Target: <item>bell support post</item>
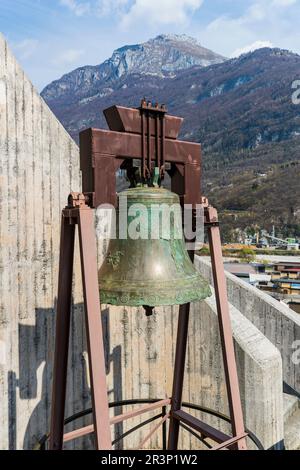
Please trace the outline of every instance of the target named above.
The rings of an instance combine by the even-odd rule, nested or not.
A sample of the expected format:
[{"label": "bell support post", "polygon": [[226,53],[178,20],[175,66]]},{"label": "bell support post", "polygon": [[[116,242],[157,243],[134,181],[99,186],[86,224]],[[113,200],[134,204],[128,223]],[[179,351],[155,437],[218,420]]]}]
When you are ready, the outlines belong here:
[{"label": "bell support post", "polygon": [[86,325],[90,377],[95,440],[97,449],[111,449],[111,439],[107,387],[102,325],[98,283],[97,252],[94,224],[94,215],[92,210],[87,206],[79,208],[79,235],[82,275]]},{"label": "bell support post", "polygon": [[171,408],[169,429],[168,450],[177,450],[178,444],[180,421],[175,417],[176,412],[180,410],[182,406],[182,399],[184,378],[186,354],[187,345],[188,331],[190,308],[190,304],[184,304],[179,307],[177,334],[174,368]]},{"label": "bell support post", "polygon": [[78,224],[83,291],[88,352],[95,440],[97,449],[111,449],[111,440],[104,351],[99,293],[97,279],[97,252],[94,225],[94,216],[93,211],[87,204],[89,198],[82,194],[73,193],[69,196],[68,205],[62,212],[62,221],[59,272],[59,286],[57,304],[55,351],[53,379],[52,406],[49,450],[59,450],[63,449],[64,433],[64,417],[66,393],[68,352],[72,291],[73,260],[74,256],[75,228]]},{"label": "bell support post", "polygon": [[54,363],[52,393],[51,417],[50,442],[49,446],[51,450],[62,450],[63,442],[64,415],[66,395],[67,371],[68,355],[70,324],[72,289],[73,259],[74,255],[74,247],[75,225],[71,219],[65,217],[63,210],[61,225],[60,254],[59,268],[58,295],[56,313],[56,325],[55,344]]},{"label": "bell support post", "polygon": [[[222,255],[222,249],[218,216],[216,209],[210,206],[207,199],[204,197],[202,201],[204,210],[205,224],[207,228],[212,264],[212,269],[216,296],[216,300],[220,335],[221,339],[224,367],[227,392],[232,429],[233,436],[242,436],[245,430],[244,425],[237,370],[232,332],[227,294],[226,281],[224,270]],[[245,437],[237,441],[236,445],[239,450],[246,450],[246,442]]]},{"label": "bell support post", "polygon": [[[177,140],[183,118],[168,115],[165,107],[150,103],[144,99],[138,109],[115,106],[103,111],[110,130],[88,129],[80,133],[80,158],[82,174],[82,193],[71,194],[67,208],[63,210],[61,240],[54,368],[50,441],[50,449],[61,449],[64,442],[91,433],[95,433],[97,449],[108,449],[112,447],[110,425],[163,406],[164,414],[161,423],[164,427],[169,417],[169,434],[168,449],[177,450],[180,424],[193,430],[217,442],[216,449],[246,449],[245,433],[229,312],[218,219],[216,210],[209,206],[207,200],[201,197],[200,179],[201,175],[201,144]],[[153,167],[158,167],[161,180],[166,170],[170,174],[172,191],[179,195],[182,206],[189,204],[195,214],[197,203],[204,207],[205,224],[207,228],[211,255],[219,324],[232,430],[232,436],[227,435],[181,410],[188,331],[190,304],[180,305],[179,313],[172,396],[169,400],[159,401],[135,411],[125,413],[109,420],[109,406],[107,396],[104,355],[98,282],[96,241],[93,223],[93,210],[101,204],[111,204],[116,207],[116,170],[126,168],[132,178],[135,173],[138,160],[140,164],[142,181],[149,181]],[[79,235],[89,362],[93,413],[93,424],[65,435],[63,430],[66,387],[68,348],[71,307],[75,224],[79,226]],[[149,434],[149,439],[157,427],[153,427]],[[188,253],[194,260],[194,250]],[[165,410],[170,405],[170,411]]]}]

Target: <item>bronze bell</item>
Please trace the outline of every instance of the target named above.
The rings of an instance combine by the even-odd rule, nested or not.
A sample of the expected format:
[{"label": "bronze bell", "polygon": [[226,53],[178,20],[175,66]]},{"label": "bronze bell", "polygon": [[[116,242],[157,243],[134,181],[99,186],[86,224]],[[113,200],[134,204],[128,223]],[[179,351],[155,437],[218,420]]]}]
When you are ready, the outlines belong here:
[{"label": "bronze bell", "polygon": [[[102,303],[129,306],[144,306],[150,315],[153,306],[169,305],[178,305],[203,299],[211,295],[209,284],[198,272],[191,261],[185,246],[182,228],[182,218],[178,195],[160,187],[153,187],[141,186],[124,191],[118,195],[118,205],[116,213],[116,238],[110,240],[106,257],[99,271],[100,298]],[[133,230],[139,228],[138,234]],[[120,234],[120,227],[124,229]]]}]

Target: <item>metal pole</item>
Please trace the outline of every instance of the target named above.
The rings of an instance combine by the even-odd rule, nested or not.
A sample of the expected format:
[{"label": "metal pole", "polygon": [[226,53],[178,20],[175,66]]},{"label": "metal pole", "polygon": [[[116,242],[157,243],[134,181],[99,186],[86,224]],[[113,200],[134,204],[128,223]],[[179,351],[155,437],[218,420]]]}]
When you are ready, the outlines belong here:
[{"label": "metal pole", "polygon": [[[208,228],[208,234],[212,263],[212,267],[215,291],[222,348],[225,373],[226,383],[229,405],[233,436],[239,436],[243,434],[245,430],[243,416],[239,387],[236,362],[234,348],[231,325],[228,300],[227,295],[226,280],[224,270],[220,232],[218,222],[217,211],[209,206],[206,210],[208,222],[212,223]],[[247,449],[246,440],[242,438],[236,445],[239,450],[243,450]]]},{"label": "metal pole", "polygon": [[[165,450],[167,449],[167,432],[166,421],[164,421],[162,427],[162,449]],[[163,406],[162,409],[162,417],[166,416],[166,406]]]},{"label": "metal pole", "polygon": [[179,434],[179,421],[173,417],[173,413],[181,409],[182,401],[182,395],[184,376],[185,363],[188,331],[190,304],[180,305],[179,314],[177,335],[175,359],[172,395],[170,419],[169,429],[168,450],[177,450]]},{"label": "metal pole", "polygon": [[70,223],[70,219],[66,218],[62,213],[61,232],[59,271],[58,292],[56,322],[55,350],[52,394],[50,437],[49,450],[61,450],[63,446],[64,416],[66,393],[67,371],[69,338],[72,290],[72,278],[73,268],[74,246],[75,225]]},{"label": "metal pole", "polygon": [[[171,407],[169,429],[168,450],[177,450],[178,446],[180,423],[178,419],[174,418],[173,413],[181,409],[182,405],[182,399],[184,376],[186,353],[187,343],[190,308],[190,303],[179,306],[179,311],[177,335],[176,346],[174,370]],[[189,250],[189,256],[192,262],[194,262],[194,250]],[[192,222],[194,230],[196,221],[194,212],[193,213]]]},{"label": "metal pole", "polygon": [[83,287],[84,297],[87,339],[92,400],[96,448],[99,450],[108,450],[112,449],[109,414],[109,408],[107,390],[104,348],[99,293],[98,275],[96,238],[94,226],[94,217],[93,210],[86,206],[79,209],[79,233]]}]

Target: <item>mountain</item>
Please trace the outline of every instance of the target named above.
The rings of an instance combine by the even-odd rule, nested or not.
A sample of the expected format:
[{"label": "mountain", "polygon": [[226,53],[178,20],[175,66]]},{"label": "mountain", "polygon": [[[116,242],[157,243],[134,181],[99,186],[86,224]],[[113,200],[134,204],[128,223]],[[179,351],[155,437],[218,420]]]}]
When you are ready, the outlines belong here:
[{"label": "mountain", "polygon": [[204,67],[225,61],[225,58],[201,46],[196,40],[185,35],[161,35],[142,44],[125,46],[116,50],[110,58],[100,65],[81,67],[65,75],[59,80],[54,81],[43,90],[42,95],[47,101],[54,101],[58,99],[62,99],[73,102],[80,98],[90,98],[107,96],[112,93],[118,81],[133,73],[149,76],[156,76],[162,78],[175,76],[178,71],[197,65]]},{"label": "mountain", "polygon": [[[158,47],[138,46],[134,46],[133,61],[127,59],[132,46],[119,49],[105,65],[111,71],[101,78],[99,69],[103,74],[104,64],[98,67],[97,79],[90,76],[87,68],[77,69],[44,89],[43,95],[51,108],[73,137],[77,140],[79,130],[88,127],[104,127],[105,122],[101,111],[111,105],[139,106],[141,96],[166,104],[169,112],[185,118],[180,138],[201,142],[203,146],[204,192],[219,209],[225,224],[225,239],[232,239],[240,229],[252,228],[254,219],[256,225],[269,229],[272,223],[283,233],[300,234],[300,187],[298,183],[300,174],[300,107],[292,103],[292,82],[300,78],[300,56],[284,50],[264,48],[235,59],[227,60],[206,50],[206,61],[209,54],[212,65],[204,65],[201,45],[186,37],[160,36],[152,41]],[[195,49],[200,53],[196,59],[196,51],[187,61],[187,50]],[[127,71],[119,65],[127,62]],[[127,56],[126,62],[118,58]],[[85,73],[89,78],[83,79]]]}]

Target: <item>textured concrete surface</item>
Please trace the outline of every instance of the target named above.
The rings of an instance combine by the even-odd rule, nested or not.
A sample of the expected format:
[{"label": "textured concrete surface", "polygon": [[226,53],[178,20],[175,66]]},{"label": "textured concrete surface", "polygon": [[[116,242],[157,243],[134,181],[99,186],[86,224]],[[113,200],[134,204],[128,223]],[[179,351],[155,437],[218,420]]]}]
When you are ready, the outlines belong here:
[{"label": "textured concrete surface", "polygon": [[[300,393],[300,356],[299,352],[300,348],[300,316],[286,305],[277,301],[267,294],[248,284],[228,272],[226,272],[229,301],[264,334],[281,353],[283,365],[283,379],[286,384],[298,393]],[[212,281],[211,267],[208,259],[202,257],[198,264],[198,266],[202,274]]]},{"label": "textured concrete surface", "polygon": [[300,450],[300,424],[299,426],[300,420],[300,409],[299,407],[289,419],[285,425],[285,449],[288,450]]},{"label": "textured concrete surface", "polygon": [[[241,395],[245,422],[246,426],[259,438],[265,448],[282,445],[283,437],[283,411],[282,388],[282,362],[279,352],[258,329],[237,310],[234,306],[230,305],[230,313],[235,346]],[[218,327],[215,297],[213,296],[202,304],[195,305],[192,320],[195,324],[195,332],[199,332],[202,354],[199,358],[197,371],[201,377],[200,397],[194,397],[204,405],[220,411],[228,415],[228,408]],[[230,432],[230,428],[215,419],[209,419],[213,424],[217,424],[226,432]]]},{"label": "textured concrete surface", "polygon": [[[77,191],[80,187],[80,178],[78,148],[37,93],[8,48],[4,38],[0,35],[0,397],[0,448],[28,448],[34,445],[36,438],[48,429],[54,330],[54,308],[57,288],[60,212],[71,189]],[[68,396],[70,401],[77,403],[80,391],[84,385],[84,374],[76,372],[77,366],[83,364],[81,355],[83,338],[81,322],[74,322],[72,327],[71,356],[70,360],[71,368]],[[79,306],[74,309],[75,318],[82,314]],[[78,275],[74,282],[77,291]],[[80,304],[80,296],[73,301]]]}]

